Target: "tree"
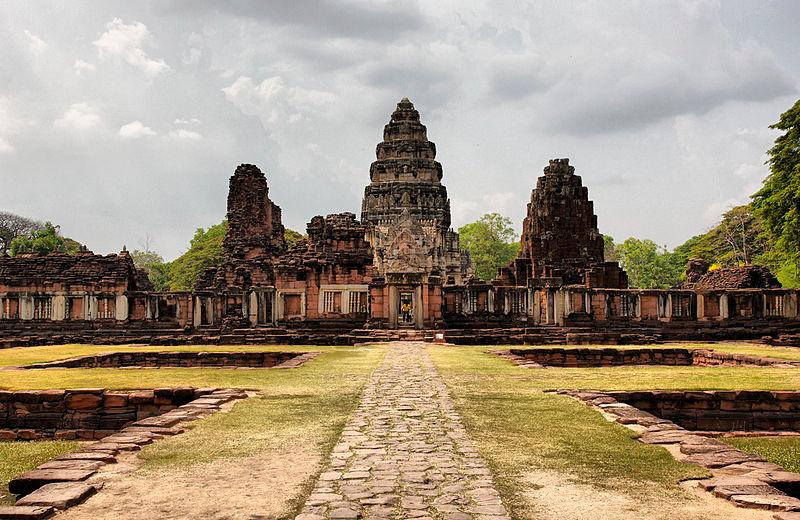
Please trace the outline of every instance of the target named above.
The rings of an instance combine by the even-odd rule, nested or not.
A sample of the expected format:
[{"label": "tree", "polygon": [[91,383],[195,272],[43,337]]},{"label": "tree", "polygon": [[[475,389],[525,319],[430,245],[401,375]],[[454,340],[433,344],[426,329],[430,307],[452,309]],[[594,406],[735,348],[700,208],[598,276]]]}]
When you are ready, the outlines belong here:
[{"label": "tree", "polygon": [[155,290],[159,291],[168,290],[169,288],[170,275],[169,271],[170,267],[170,263],[165,263],[162,256],[156,252],[150,249],[149,244],[142,250],[135,250],[131,252],[131,256],[137,268],[145,271]]},{"label": "tree", "polygon": [[29,235],[33,232],[44,228],[44,224],[40,222],[8,212],[0,212],[0,255],[10,253],[12,240],[18,236]]},{"label": "tree", "polygon": [[284,237],[288,247],[290,249],[304,241],[307,237],[296,231],[292,230],[288,228],[285,228]]},{"label": "tree", "polygon": [[169,288],[174,291],[193,290],[199,277],[209,268],[221,265],[223,258],[223,243],[227,230],[227,219],[220,223],[207,229],[198,228],[190,242],[189,249],[169,265]]},{"label": "tree", "polygon": [[769,156],[770,173],[764,181],[762,187],[753,197],[753,205],[765,228],[768,235],[774,242],[774,256],[778,257],[784,269],[791,272],[796,280],[800,271],[800,99],[791,108],[781,115],[779,121],[769,128],[782,130],[783,134],[776,139],[775,144],[768,152]]},{"label": "tree", "polygon": [[477,276],[485,281],[495,278],[498,269],[507,265],[519,254],[520,245],[511,220],[497,213],[484,214],[478,221],[463,226],[458,230],[461,246],[470,253]]},{"label": "tree", "polygon": [[676,265],[672,255],[665,247],[659,246],[651,240],[642,240],[631,237],[615,247],[617,252],[621,266],[628,272],[630,286],[636,288],[670,288],[679,282],[684,266]]},{"label": "tree", "polygon": [[37,229],[32,231],[28,234],[15,237],[11,242],[10,252],[13,257],[19,253],[36,253],[44,255],[54,252],[61,252],[69,254],[76,254],[81,248],[81,244],[74,240],[61,236],[59,226],[54,226],[51,222],[46,222],[43,229]]},{"label": "tree", "polygon": [[607,235],[603,235],[604,243],[604,261],[610,262],[619,261],[619,257],[616,248],[613,237]]}]

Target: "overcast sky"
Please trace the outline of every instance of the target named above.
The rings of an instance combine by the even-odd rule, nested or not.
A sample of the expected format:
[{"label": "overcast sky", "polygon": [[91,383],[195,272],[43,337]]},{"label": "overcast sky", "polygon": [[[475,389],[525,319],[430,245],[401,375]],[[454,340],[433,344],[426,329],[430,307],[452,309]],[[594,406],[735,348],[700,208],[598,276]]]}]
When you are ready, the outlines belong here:
[{"label": "overcast sky", "polygon": [[239,163],[255,163],[267,174],[271,198],[283,208],[284,225],[302,231],[313,215],[347,211],[357,213],[382,129],[398,100],[407,95],[416,105],[436,146],[451,200],[455,228],[493,210],[511,217],[519,229],[531,191],[549,158],[569,157],[593,198],[601,232],[618,240],[637,235],[673,247],[713,225],[726,208],[747,201],[767,173],[764,154],[777,134],[767,128],[797,99],[800,82],[800,3],[793,1],[627,1],[567,2],[445,1],[339,2],[331,0],[94,2],[4,1],[0,5],[0,209],[60,224],[63,232],[101,253],[141,247],[149,235],[152,246],[170,260],[185,250],[196,227],[217,224],[225,215],[228,178]]}]

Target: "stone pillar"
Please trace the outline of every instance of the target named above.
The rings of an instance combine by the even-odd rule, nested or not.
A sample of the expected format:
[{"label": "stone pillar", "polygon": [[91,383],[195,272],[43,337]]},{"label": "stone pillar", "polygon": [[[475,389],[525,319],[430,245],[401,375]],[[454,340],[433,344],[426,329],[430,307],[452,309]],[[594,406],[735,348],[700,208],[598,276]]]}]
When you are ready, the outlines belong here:
[{"label": "stone pillar", "polygon": [[258,299],[258,293],[255,291],[251,291],[249,295],[248,314],[249,321],[252,327],[258,325],[258,316],[259,312]]},{"label": "stone pillar", "polygon": [[705,314],[705,295],[700,293],[696,293],[696,299],[697,319],[701,321],[707,321],[707,318]]},{"label": "stone pillar", "polygon": [[487,291],[487,309],[489,313],[493,313],[494,311],[494,292],[493,288],[488,290]]},{"label": "stone pillar", "polygon": [[115,301],[115,319],[118,321],[126,321],[129,316],[129,303],[127,295],[117,295]]},{"label": "stone pillar", "polygon": [[664,317],[668,319],[669,320],[671,320],[672,316],[672,294],[667,294],[666,297],[666,302],[664,312]]},{"label": "stone pillar", "polygon": [[422,286],[417,285],[415,289],[415,294],[414,298],[415,302],[414,308],[415,320],[415,324],[416,328],[421,329],[424,327],[423,315],[422,294]]},{"label": "stone pillar", "polygon": [[194,300],[195,301],[193,311],[193,325],[195,328],[199,327],[202,323],[202,303],[200,297],[195,297]]},{"label": "stone pillar", "polygon": [[28,296],[19,296],[19,309],[18,313],[21,320],[32,320],[34,312],[34,305],[33,298]]},{"label": "stone pillar", "polygon": [[61,294],[56,295],[52,298],[52,302],[51,319],[54,321],[63,321],[66,317],[66,306],[67,300],[65,295]]},{"label": "stone pillar", "polygon": [[789,318],[796,318],[798,315],[798,292],[796,291],[785,294],[784,299],[784,317]]},{"label": "stone pillar", "polygon": [[388,290],[389,295],[388,302],[388,324],[390,328],[397,328],[398,322],[398,303],[399,305],[397,287],[393,285],[389,285]]},{"label": "stone pillar", "polygon": [[86,319],[90,321],[96,320],[98,315],[98,301],[97,297],[89,295],[91,296],[87,296],[87,308]]},{"label": "stone pillar", "polygon": [[719,298],[719,315],[722,320],[730,319],[729,312],[728,293],[722,293]]},{"label": "stone pillar", "polygon": [[555,324],[561,326],[564,322],[564,305],[563,298],[564,292],[561,290],[556,290],[553,294],[554,297],[553,302],[554,302],[553,309],[553,319]]}]

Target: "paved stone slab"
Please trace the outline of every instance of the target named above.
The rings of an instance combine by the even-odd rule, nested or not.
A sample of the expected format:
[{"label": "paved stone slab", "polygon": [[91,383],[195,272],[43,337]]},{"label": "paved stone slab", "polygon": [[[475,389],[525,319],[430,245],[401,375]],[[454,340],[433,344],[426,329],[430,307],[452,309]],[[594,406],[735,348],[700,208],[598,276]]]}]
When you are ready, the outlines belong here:
[{"label": "paved stone slab", "polygon": [[50,517],[55,513],[55,509],[51,507],[33,506],[9,506],[7,507],[0,507],[0,520],[42,520]]},{"label": "paved stone slab", "polygon": [[73,506],[83,502],[97,491],[95,486],[83,483],[63,482],[48,484],[29,494],[17,501],[16,506],[48,506],[62,510]]},{"label": "paved stone slab", "polygon": [[374,372],[363,393],[360,404],[333,450],[328,468],[323,472],[297,520],[380,518],[386,519],[427,518],[509,520],[508,515],[493,484],[489,470],[468,437],[444,385],[422,342],[398,342],[391,345],[381,366]]},{"label": "paved stone slab", "polygon": [[26,495],[47,484],[55,482],[75,482],[85,480],[96,472],[95,470],[48,469],[34,469],[20,475],[9,481],[8,487],[10,492],[17,495]]},{"label": "paved stone slab", "polygon": [[52,460],[81,460],[98,461],[107,463],[115,463],[116,459],[114,456],[108,453],[100,451],[95,451],[93,452],[78,452],[66,454],[57,457]]}]

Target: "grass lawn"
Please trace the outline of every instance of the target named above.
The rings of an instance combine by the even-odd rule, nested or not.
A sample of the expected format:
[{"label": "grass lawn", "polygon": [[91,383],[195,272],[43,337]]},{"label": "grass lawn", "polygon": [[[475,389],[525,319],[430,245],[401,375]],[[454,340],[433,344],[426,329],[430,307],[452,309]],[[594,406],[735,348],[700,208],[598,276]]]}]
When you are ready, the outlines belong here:
[{"label": "grass lawn", "polygon": [[790,471],[796,472],[800,472],[800,437],[781,437],[773,436],[771,437],[737,437],[721,438],[720,440],[743,451],[760,455],[770,462],[780,465]]},{"label": "grass lawn", "polygon": [[[199,369],[195,368],[0,370],[0,388],[11,390],[27,389],[100,387],[118,389],[132,389],[177,386],[249,388],[258,391],[258,396],[237,403],[230,413],[220,413],[190,424],[188,431],[181,435],[165,439],[144,448],[139,455],[145,462],[141,471],[161,470],[205,463],[219,459],[260,455],[277,458],[288,449],[305,450],[313,457],[326,457],[356,405],[364,384],[385,353],[384,347],[231,347],[135,347],[136,350],[265,350],[322,351],[321,355],[297,369]],[[85,346],[69,345],[63,353],[58,347],[38,347],[0,351],[0,362],[14,365],[15,352],[27,362],[43,361],[91,353],[111,351],[134,347]],[[0,481],[21,472],[28,460],[12,454],[8,476],[0,474]],[[309,474],[302,491],[293,500],[292,507],[299,507],[316,478],[317,474]]]},{"label": "grass lawn", "polygon": [[32,469],[53,457],[66,453],[77,450],[80,444],[73,441],[32,441],[30,442],[0,442],[0,506],[13,504],[14,497],[8,493],[7,483],[12,478],[22,472]]},{"label": "grass lawn", "polygon": [[678,481],[707,475],[705,469],[677,462],[664,448],[636,443],[634,433],[620,425],[609,423],[595,411],[567,397],[543,393],[545,389],[572,388],[614,390],[659,389],[800,389],[800,373],[794,369],[725,367],[644,367],[524,369],[487,352],[495,347],[442,347],[430,346],[429,350],[448,387],[470,435],[494,472],[501,494],[514,517],[531,517],[536,506],[525,501],[525,496],[536,484],[525,476],[534,471],[555,472],[570,475],[578,482],[588,482],[597,488],[639,495],[643,501],[649,496],[679,501],[687,496],[677,485]]},{"label": "grass lawn", "polygon": [[185,351],[189,352],[216,351],[230,352],[237,351],[287,351],[300,352],[320,350],[327,347],[276,345],[211,345],[167,346],[139,345],[94,345],[69,344],[64,345],[33,347],[20,347],[5,349],[0,349],[0,366],[15,366],[66,359],[79,356],[94,355],[103,353],[128,351],[133,352],[174,352]]}]

